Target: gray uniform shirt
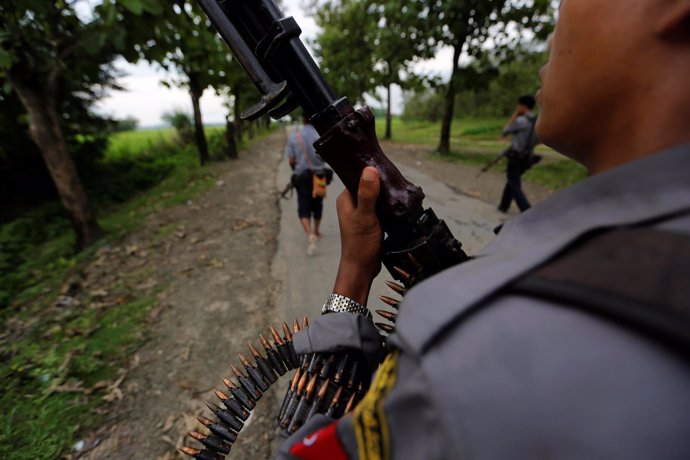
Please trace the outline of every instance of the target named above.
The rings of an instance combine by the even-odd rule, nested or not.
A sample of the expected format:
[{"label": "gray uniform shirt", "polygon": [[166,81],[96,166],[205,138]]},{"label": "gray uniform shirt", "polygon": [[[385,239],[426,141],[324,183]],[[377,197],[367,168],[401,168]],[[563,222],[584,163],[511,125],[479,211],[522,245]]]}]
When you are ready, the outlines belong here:
[{"label": "gray uniform shirt", "polygon": [[[499,289],[544,262],[589,230],[625,225],[648,225],[690,235],[690,145],[685,145],[620,167],[576,184],[508,222],[496,239],[474,260],[448,270],[417,286],[405,296],[391,342],[399,351],[396,383],[383,399],[393,459],[645,459],[686,460],[690,458],[690,367],[685,360],[663,348],[658,342],[615,323],[557,304],[518,295],[494,295]],[[352,418],[345,418],[337,428],[351,459],[358,457]]]},{"label": "gray uniform shirt", "polygon": [[[295,173],[300,174],[306,170],[311,169],[316,172],[324,171],[324,163],[320,156],[316,154],[313,144],[319,139],[319,135],[313,126],[308,124],[291,134],[285,148],[285,155],[289,158],[294,158],[296,161]],[[297,132],[301,133],[302,142],[298,139]],[[311,165],[307,159],[306,155],[308,155]]]},{"label": "gray uniform shirt", "polygon": [[531,152],[538,143],[534,128],[537,116],[531,112],[527,112],[526,114],[519,116],[509,125],[503,130],[503,136],[512,135],[511,145],[511,149],[520,152]]}]

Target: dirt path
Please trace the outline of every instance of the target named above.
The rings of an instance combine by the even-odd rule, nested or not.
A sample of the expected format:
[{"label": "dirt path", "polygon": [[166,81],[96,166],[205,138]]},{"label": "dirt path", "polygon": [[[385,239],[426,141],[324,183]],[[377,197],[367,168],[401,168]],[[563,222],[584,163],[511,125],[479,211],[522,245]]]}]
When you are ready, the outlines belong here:
[{"label": "dirt path", "polygon": [[[148,264],[154,269],[157,283],[170,282],[170,287],[162,293],[155,312],[157,321],[150,332],[151,340],[133,356],[130,371],[121,386],[122,400],[111,408],[112,423],[94,436],[99,444],[80,458],[97,459],[169,459],[182,457],[175,449],[186,431],[200,427],[194,416],[209,413],[202,401],[216,401],[211,391],[214,387],[223,388],[220,376],[231,376],[229,364],[236,361],[235,353],[245,349],[247,341],[256,339],[255,334],[273,319],[274,291],[270,267],[276,248],[279,214],[274,191],[275,173],[285,140],[282,130],[242,153],[238,161],[212,165],[223,170],[217,185],[191,203],[174,207],[151,217],[145,226],[130,237],[125,244],[131,247],[135,245],[148,251]],[[269,458],[273,423],[261,410],[273,404],[263,401],[233,449],[232,459]],[[155,236],[172,225],[176,230],[164,238]],[[276,398],[270,391],[263,399]]]},{"label": "dirt path", "polygon": [[[231,375],[229,364],[237,362],[236,353],[245,350],[247,340],[256,343],[257,334],[278,318],[290,318],[304,312],[291,311],[285,301],[289,296],[284,284],[296,282],[287,275],[293,271],[280,260],[301,261],[304,242],[295,218],[292,201],[278,203],[276,186],[284,183],[290,172],[280,162],[286,134],[281,130],[242,153],[238,161],[211,165],[220,172],[220,182],[192,203],[177,206],[151,216],[145,225],[121,243],[123,248],[133,248],[146,254],[146,265],[152,270],[151,285],[169,286],[160,296],[151,317],[150,340],[132,358],[126,378],[119,387],[121,400],[108,407],[111,416],[107,425],[87,439],[88,451],[78,458],[99,459],[147,459],[166,460],[184,457],[175,450],[188,430],[200,428],[195,415],[210,415],[203,401],[217,401],[211,389],[224,387],[219,377]],[[498,201],[504,182],[502,174],[489,173],[476,180],[476,168],[433,160],[424,147],[400,144],[387,144],[382,147],[395,162],[429,176],[425,190],[436,190],[434,198],[455,207],[465,200],[462,226],[477,227],[484,241],[490,228],[506,217],[497,214],[493,208]],[[270,459],[275,445],[274,411],[282,396],[282,385],[276,385],[263,398],[232,449],[231,459]],[[335,214],[326,219],[326,236],[316,257],[297,263],[309,268],[308,272],[330,273],[326,268],[336,264],[339,245]],[[527,193],[535,203],[548,196],[548,191],[528,184]],[[311,311],[319,301],[304,299],[296,303]],[[332,207],[338,187],[332,187],[328,206]],[[434,187],[443,182],[453,190],[446,192]],[[322,290],[329,290],[332,276],[327,276]],[[467,197],[477,198],[491,205],[475,202]],[[321,300],[325,295],[319,291],[313,294]],[[284,212],[281,231],[281,205]]]},{"label": "dirt path", "polygon": [[[451,163],[432,157],[430,147],[411,144],[381,142],[383,150],[395,163],[399,162],[424,172],[459,192],[473,197],[495,206],[499,203],[505,182],[505,174],[494,170],[485,173],[478,177],[479,168],[459,163]],[[523,181],[523,189],[531,203],[535,204],[545,199],[553,193],[547,188]],[[519,212],[513,203],[510,214],[516,214]]]}]

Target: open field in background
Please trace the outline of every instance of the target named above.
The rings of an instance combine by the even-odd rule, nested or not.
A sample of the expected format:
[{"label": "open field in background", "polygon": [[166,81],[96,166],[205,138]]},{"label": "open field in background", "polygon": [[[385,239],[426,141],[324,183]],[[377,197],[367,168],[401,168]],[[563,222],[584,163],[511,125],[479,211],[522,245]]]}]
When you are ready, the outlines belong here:
[{"label": "open field in background", "polygon": [[[73,445],[77,433],[96,425],[106,414],[98,409],[103,399],[118,398],[117,382],[132,354],[146,338],[147,324],[158,293],[167,287],[161,284],[141,291],[150,275],[146,270],[133,269],[118,273],[83,273],[84,262],[96,259],[122,259],[123,264],[132,259],[131,254],[115,249],[122,237],[138,227],[154,212],[193,200],[217,181],[222,169],[214,166],[200,167],[195,147],[175,144],[173,131],[164,129],[118,133],[113,135],[102,166],[114,174],[98,192],[94,202],[104,234],[100,242],[75,256],[73,232],[58,203],[48,203],[0,227],[0,320],[5,326],[0,337],[0,379],[3,383],[0,410],[5,415],[0,423],[0,452],[12,459],[56,459]],[[108,293],[96,286],[82,287],[74,284],[84,279],[104,279],[117,278]],[[207,130],[211,155],[216,157],[221,146],[222,127]],[[90,298],[89,304],[74,302],[73,288]],[[174,232],[176,228],[161,228],[160,237]],[[128,248],[135,253],[143,248]],[[103,299],[117,298],[114,303]]]},{"label": "open field in background", "polygon": [[[459,162],[481,168],[509,146],[509,138],[501,138],[501,132],[507,120],[500,118],[454,119],[451,130],[451,154],[445,158],[431,153],[438,145],[441,127],[441,122],[394,119],[392,123],[392,141],[409,144],[417,144],[429,147],[430,157],[437,161]],[[524,179],[553,190],[557,190],[572,184],[586,177],[586,171],[584,167],[543,145],[539,145],[535,151],[545,157],[540,163],[525,174]],[[385,132],[385,119],[379,116],[376,121],[376,130],[381,140]],[[504,159],[495,169],[504,171],[506,162]]]}]

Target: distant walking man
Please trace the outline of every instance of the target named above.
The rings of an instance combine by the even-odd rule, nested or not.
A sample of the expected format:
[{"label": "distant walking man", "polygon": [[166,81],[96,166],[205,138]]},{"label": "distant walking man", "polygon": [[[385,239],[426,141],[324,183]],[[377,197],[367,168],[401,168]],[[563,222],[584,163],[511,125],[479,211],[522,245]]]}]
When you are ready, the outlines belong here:
[{"label": "distant walking man", "polygon": [[512,135],[512,141],[510,149],[505,153],[508,158],[507,175],[507,181],[498,210],[504,213],[508,212],[513,198],[521,212],[526,211],[531,206],[521,187],[521,175],[533,165],[533,149],[539,143],[535,133],[535,125],[537,117],[532,111],[535,106],[535,98],[531,96],[523,96],[518,99],[518,105],[503,131],[503,136]]},{"label": "distant walking man", "polygon": [[309,122],[307,118],[303,117],[304,126],[290,135],[285,150],[289,163],[297,178],[296,184],[298,207],[298,215],[306,234],[308,242],[307,255],[313,255],[316,249],[316,242],[321,236],[319,230],[323,207],[323,198],[313,195],[313,173],[324,173],[324,161],[316,154],[313,144],[320,137],[315,129]]}]

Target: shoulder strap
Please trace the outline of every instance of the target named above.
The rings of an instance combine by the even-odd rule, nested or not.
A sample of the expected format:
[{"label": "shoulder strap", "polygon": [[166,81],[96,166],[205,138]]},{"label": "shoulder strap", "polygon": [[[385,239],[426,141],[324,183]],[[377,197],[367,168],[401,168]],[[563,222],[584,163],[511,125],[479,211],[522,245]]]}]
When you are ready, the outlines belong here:
[{"label": "shoulder strap", "polygon": [[647,228],[623,228],[600,233],[577,243],[552,260],[511,285],[511,291],[556,301],[630,327],[680,348],[686,354],[690,353],[690,236]]}]

